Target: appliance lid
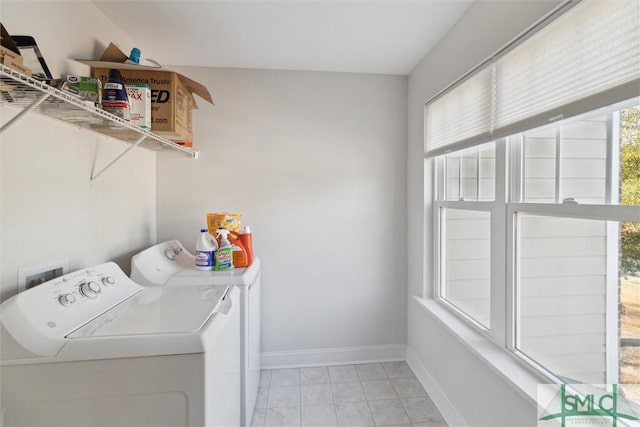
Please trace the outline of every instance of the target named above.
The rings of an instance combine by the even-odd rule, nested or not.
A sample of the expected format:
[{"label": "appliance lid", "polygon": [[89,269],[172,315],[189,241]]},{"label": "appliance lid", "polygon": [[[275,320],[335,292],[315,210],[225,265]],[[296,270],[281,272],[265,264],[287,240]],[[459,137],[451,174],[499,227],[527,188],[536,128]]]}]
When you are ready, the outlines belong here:
[{"label": "appliance lid", "polygon": [[256,257],[251,266],[244,268],[238,268],[228,271],[204,271],[195,269],[195,256],[187,251],[178,240],[170,240],[153,246],[139,253],[132,257],[132,265],[131,278],[136,282],[145,286],[188,286],[221,285],[251,286],[255,281],[260,271],[260,260]]},{"label": "appliance lid", "polygon": [[204,327],[207,322],[218,310],[223,299],[231,288],[227,286],[192,286],[184,287],[146,288],[95,319],[72,332],[66,337],[72,339],[110,337],[137,335],[183,334],[195,333]]}]

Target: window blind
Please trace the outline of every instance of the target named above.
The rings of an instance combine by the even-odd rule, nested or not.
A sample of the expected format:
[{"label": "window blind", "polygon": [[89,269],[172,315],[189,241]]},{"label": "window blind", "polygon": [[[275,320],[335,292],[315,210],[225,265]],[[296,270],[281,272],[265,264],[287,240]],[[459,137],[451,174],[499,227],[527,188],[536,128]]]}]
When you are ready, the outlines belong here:
[{"label": "window blind", "polygon": [[446,148],[453,144],[468,139],[485,139],[490,136],[492,91],[492,69],[487,67],[460,84],[457,89],[446,94],[438,100],[436,106],[427,110],[428,138],[431,143],[430,150]]},{"label": "window blind", "polygon": [[585,0],[572,7],[564,6],[565,11],[546,25],[542,24],[506,47],[469,77],[426,104],[425,124],[426,156],[431,157],[543,125],[557,119],[566,118],[629,99],[640,95],[640,3],[636,0]]}]

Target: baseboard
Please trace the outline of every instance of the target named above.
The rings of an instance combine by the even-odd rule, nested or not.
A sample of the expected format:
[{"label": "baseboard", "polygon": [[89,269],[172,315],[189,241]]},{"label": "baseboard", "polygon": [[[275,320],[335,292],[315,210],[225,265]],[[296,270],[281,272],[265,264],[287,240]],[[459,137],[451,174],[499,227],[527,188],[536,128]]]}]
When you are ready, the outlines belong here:
[{"label": "baseboard", "polygon": [[437,407],[443,417],[450,427],[464,427],[468,426],[464,419],[442,390],[439,385],[424,366],[422,362],[411,348],[407,346],[406,357],[407,363],[411,368]]},{"label": "baseboard", "polygon": [[261,356],[262,368],[267,369],[281,368],[321,366],[362,363],[405,360],[406,356],[406,345],[391,345],[348,347],[273,352],[263,352]]}]

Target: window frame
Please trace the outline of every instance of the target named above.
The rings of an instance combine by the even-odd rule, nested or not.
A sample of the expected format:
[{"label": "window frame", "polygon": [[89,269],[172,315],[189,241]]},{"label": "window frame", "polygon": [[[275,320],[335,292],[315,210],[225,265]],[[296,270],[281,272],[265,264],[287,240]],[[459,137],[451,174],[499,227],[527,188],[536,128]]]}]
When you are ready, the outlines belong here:
[{"label": "window frame", "polygon": [[[433,211],[434,239],[434,283],[433,294],[435,299],[439,300],[442,304],[483,333],[489,336],[493,341],[504,345],[505,341],[504,327],[505,319],[505,307],[491,302],[503,300],[507,297],[504,291],[506,278],[504,268],[504,258],[506,254],[502,243],[506,237],[504,227],[499,225],[504,223],[506,192],[506,139],[501,139],[494,142],[495,146],[495,196],[493,201],[479,201],[445,200],[447,182],[446,167],[446,157],[441,157],[431,160],[435,166]],[[455,209],[488,212],[490,216],[490,323],[490,327],[485,327],[466,313],[447,300],[444,295],[445,283],[444,254],[445,246],[442,240],[442,209]],[[504,285],[498,287],[495,283]]]},{"label": "window frame", "polygon": [[[519,297],[518,293],[519,265],[518,230],[518,215],[540,215],[606,221],[606,227],[598,230],[598,254],[606,258],[605,269],[597,272],[604,276],[605,292],[595,291],[606,298],[606,347],[619,348],[611,334],[612,316],[619,317],[617,298],[607,296],[614,278],[618,276],[618,221],[636,221],[640,216],[640,206],[622,206],[617,204],[618,183],[615,178],[619,172],[616,130],[616,118],[610,114],[606,133],[606,151],[593,155],[600,160],[606,156],[606,162],[581,163],[570,161],[583,158],[573,151],[574,158],[564,163],[562,153],[562,126],[592,114],[608,113],[633,97],[635,106],[640,98],[640,75],[637,71],[637,35],[640,28],[635,19],[637,4],[620,4],[623,9],[603,9],[597,1],[565,0],[537,22],[473,69],[424,103],[424,149],[427,167],[432,167],[433,186],[423,211],[434,236],[426,262],[427,268],[432,267],[432,282],[430,288],[424,283],[424,296],[433,295],[432,307],[437,305],[441,319],[462,319],[513,357],[508,360],[520,362],[534,373],[558,382],[559,378],[517,350]],[[445,298],[446,225],[442,214],[444,209],[472,210],[490,213],[490,284],[489,293],[490,315],[489,328],[484,327]],[[441,156],[475,147],[490,141],[496,143],[495,182],[495,200],[488,201],[447,200],[446,186],[449,181]],[[555,126],[555,170],[549,162],[525,162],[525,132]],[[558,61],[537,61],[541,49],[552,53]],[[609,382],[613,359],[607,349],[605,366]],[[575,37],[597,36],[590,44],[576,43]],[[543,181],[527,181],[527,189],[532,197],[524,198],[526,175]],[[480,119],[487,119],[483,113],[487,105],[491,107],[487,123],[478,123]],[[581,167],[598,171],[592,177],[579,171]],[[536,165],[536,174],[525,174],[525,166]],[[573,57],[592,58],[597,62],[574,62]],[[459,117],[473,117],[459,126],[455,126]],[[577,182],[581,178],[593,179],[588,186]],[[478,82],[484,82],[484,91],[473,90]],[[586,54],[574,56],[580,46],[585,47]],[[550,160],[553,155],[550,150],[539,158]],[[477,92],[490,93],[487,99],[477,96]],[[610,55],[614,47],[625,54]],[[481,78],[481,74],[491,74],[491,81]],[[556,178],[552,187],[550,177],[554,172]],[[562,200],[574,196],[582,205],[573,200]],[[484,305],[485,281],[481,297]],[[563,177],[563,166],[570,172]],[[550,236],[562,234],[561,228]],[[572,71],[578,72],[571,81]]]},{"label": "window frame", "polygon": [[[433,282],[432,290],[434,299],[529,367],[542,376],[555,382],[561,382],[556,375],[518,349],[517,344],[519,305],[519,270],[517,240],[518,227],[517,216],[521,214],[607,221],[606,254],[618,252],[618,222],[628,221],[640,222],[640,205],[618,205],[617,190],[619,186],[619,110],[638,105],[635,99],[549,125],[557,128],[556,155],[559,150],[561,142],[560,128],[564,125],[606,112],[608,118],[606,144],[606,195],[604,204],[561,203],[559,185],[561,177],[558,170],[561,156],[556,156],[556,203],[524,202],[524,166],[523,133],[495,140],[495,199],[491,201],[446,200],[447,184],[446,157],[442,156],[430,159],[434,171],[432,192],[433,214]],[[491,218],[490,269],[490,328],[485,327],[444,297],[445,282],[443,228],[442,209],[456,209],[488,212]],[[619,360],[617,335],[606,332],[606,379],[608,383],[618,382],[617,368]],[[606,331],[618,326],[618,295],[612,296],[610,286],[606,288]],[[607,255],[607,277],[618,277],[617,258],[615,262]]]},{"label": "window frame", "polygon": [[[558,377],[518,348],[517,324],[518,318],[519,267],[517,249],[517,214],[539,215],[547,217],[581,219],[601,221],[607,221],[607,255],[613,250],[618,251],[616,237],[616,246],[612,248],[612,233],[618,234],[610,228],[617,227],[617,222],[627,221],[640,222],[640,206],[580,204],[566,203],[557,204],[509,202],[507,206],[507,221],[506,226],[507,232],[508,256],[506,265],[507,273],[507,305],[508,327],[506,349],[550,379],[558,382]],[[618,345],[617,337],[608,332],[613,328],[618,329],[618,304],[617,287],[614,292],[607,285],[605,314],[606,330],[605,374],[607,383],[618,383],[617,367],[619,362]],[[617,278],[617,259],[614,267],[611,263],[611,257],[607,256],[607,277],[614,273]]]}]

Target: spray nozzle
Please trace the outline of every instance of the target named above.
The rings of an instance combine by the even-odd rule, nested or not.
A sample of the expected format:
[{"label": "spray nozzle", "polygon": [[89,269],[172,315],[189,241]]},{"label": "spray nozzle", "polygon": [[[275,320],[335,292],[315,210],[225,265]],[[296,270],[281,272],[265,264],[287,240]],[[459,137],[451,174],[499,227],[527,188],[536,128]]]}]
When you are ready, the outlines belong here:
[{"label": "spray nozzle", "polygon": [[222,228],[220,228],[216,231],[217,235],[218,235],[225,239],[229,236],[227,235],[231,232],[229,230]]},{"label": "spray nozzle", "polygon": [[228,239],[228,234],[231,232],[228,230],[223,228],[219,228],[216,232],[219,237],[220,235],[220,248],[223,248],[231,245],[230,241]]}]

